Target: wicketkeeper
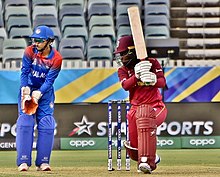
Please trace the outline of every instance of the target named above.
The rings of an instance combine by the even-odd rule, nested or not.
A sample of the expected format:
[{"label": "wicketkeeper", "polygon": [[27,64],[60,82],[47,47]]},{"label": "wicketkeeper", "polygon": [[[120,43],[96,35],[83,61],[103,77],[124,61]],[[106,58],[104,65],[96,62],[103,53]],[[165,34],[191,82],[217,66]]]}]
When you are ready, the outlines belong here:
[{"label": "wicketkeeper", "polygon": [[120,66],[118,70],[118,76],[122,86],[125,90],[129,92],[129,98],[131,106],[130,110],[127,116],[129,124],[129,137],[130,143],[125,141],[124,145],[128,151],[130,158],[138,162],[138,171],[141,171],[145,173],[150,173],[156,169],[156,165],[160,160],[160,158],[156,157],[156,131],[157,127],[163,123],[167,115],[167,110],[162,100],[162,96],[158,88],[162,88],[166,86],[166,82],[162,68],[159,62],[154,58],[147,58],[143,60],[138,59],[135,52],[135,48],[132,36],[123,36],[118,40],[117,45],[115,52],[115,57],[117,62]]},{"label": "wicketkeeper", "polygon": [[59,73],[61,68],[62,58],[58,51],[53,48],[52,44],[55,38],[52,30],[46,26],[39,26],[35,28],[33,33],[30,37],[33,43],[33,44],[27,47],[23,55],[21,73],[20,79],[21,85],[18,100],[18,110],[19,116],[17,120],[17,133],[16,138],[17,160],[18,171],[27,171],[32,164],[32,151],[34,136],[34,127],[36,121],[38,133],[36,150],[37,154],[35,164],[38,170],[47,171],[51,171],[50,162],[50,157],[53,146],[55,125],[56,125],[55,120],[53,115],[54,111],[54,102],[55,98],[53,84]]}]

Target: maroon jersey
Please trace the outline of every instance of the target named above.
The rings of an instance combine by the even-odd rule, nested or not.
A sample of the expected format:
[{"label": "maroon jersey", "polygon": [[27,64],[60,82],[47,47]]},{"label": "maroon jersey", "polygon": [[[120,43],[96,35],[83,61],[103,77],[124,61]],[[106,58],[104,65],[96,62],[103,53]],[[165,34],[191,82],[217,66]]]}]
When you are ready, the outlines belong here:
[{"label": "maroon jersey", "polygon": [[152,58],[148,58],[149,62],[153,63],[152,64],[150,71],[151,72],[155,73],[157,77],[157,83],[153,86],[147,86],[141,81],[135,77],[134,69],[128,69],[127,67],[123,66],[118,69],[118,76],[122,86],[126,91],[129,91],[129,99],[131,104],[133,105],[150,104],[162,101],[162,96],[159,90],[159,88],[161,88],[165,87],[166,83],[162,68],[160,64],[156,59]]}]

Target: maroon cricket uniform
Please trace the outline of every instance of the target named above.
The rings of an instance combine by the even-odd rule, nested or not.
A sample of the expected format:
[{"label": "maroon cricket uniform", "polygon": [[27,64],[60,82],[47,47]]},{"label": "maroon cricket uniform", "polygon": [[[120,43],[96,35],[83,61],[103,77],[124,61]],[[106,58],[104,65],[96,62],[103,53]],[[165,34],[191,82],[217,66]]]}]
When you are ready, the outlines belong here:
[{"label": "maroon cricket uniform", "polygon": [[166,117],[167,113],[167,110],[162,100],[162,96],[158,88],[162,88],[166,86],[166,82],[161,65],[159,63],[156,59],[152,58],[148,58],[148,59],[152,64],[150,71],[151,72],[155,73],[157,77],[157,83],[153,86],[147,86],[141,81],[135,77],[135,74],[134,69],[128,69],[127,67],[123,66],[118,69],[118,76],[122,86],[126,91],[129,91],[129,99],[131,104],[131,108],[127,116],[129,124],[129,133],[130,145],[135,148],[139,147],[138,146],[138,139],[135,113],[138,106],[144,104],[148,104],[152,106],[156,112],[156,122],[157,126],[161,125],[164,121]]}]

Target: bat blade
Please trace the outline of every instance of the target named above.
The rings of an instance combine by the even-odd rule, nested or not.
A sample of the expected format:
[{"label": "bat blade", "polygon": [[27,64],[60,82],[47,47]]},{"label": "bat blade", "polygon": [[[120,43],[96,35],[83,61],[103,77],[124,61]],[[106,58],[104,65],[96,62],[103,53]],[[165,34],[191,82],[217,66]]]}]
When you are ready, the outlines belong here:
[{"label": "bat blade", "polygon": [[147,57],[147,53],[145,40],[142,27],[141,21],[140,14],[138,6],[132,6],[127,9],[128,13],[129,20],[132,34],[134,42],[137,58],[142,60],[146,58]]}]

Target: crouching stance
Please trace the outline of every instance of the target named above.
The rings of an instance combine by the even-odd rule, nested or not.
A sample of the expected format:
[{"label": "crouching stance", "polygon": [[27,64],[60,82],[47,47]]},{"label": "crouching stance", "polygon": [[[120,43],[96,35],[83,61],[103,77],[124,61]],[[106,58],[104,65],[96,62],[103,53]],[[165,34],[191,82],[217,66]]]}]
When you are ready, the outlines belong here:
[{"label": "crouching stance", "polygon": [[156,169],[155,159],[156,153],[156,127],[155,112],[151,106],[149,105],[142,105],[137,108],[136,117],[136,121],[138,136],[138,159],[139,169],[144,172],[152,172],[150,171]]},{"label": "crouching stance", "polygon": [[127,117],[129,124],[129,138],[130,142],[125,142],[124,145],[128,151],[131,158],[137,162],[138,172],[150,173],[156,169],[156,165],[159,163],[160,159],[156,154],[156,131],[157,127],[161,125],[164,121],[167,115],[167,110],[162,100],[162,96],[158,88],[162,88],[166,86],[166,82],[161,65],[159,63],[156,58],[147,58],[140,61],[137,57],[135,52],[135,48],[132,36],[122,36],[118,41],[117,46],[115,52],[115,58],[120,67],[119,66],[118,72],[118,76],[122,86],[125,90],[129,92],[129,98],[131,107],[127,115]]},{"label": "crouching stance", "polygon": [[34,127],[37,123],[37,142],[36,146],[37,154],[35,163],[37,170],[48,171],[52,170],[49,163],[54,140],[55,120],[53,116],[54,110],[54,102],[55,98],[53,84],[60,71],[62,62],[62,57],[51,45],[54,40],[54,33],[48,26],[37,26],[31,36],[33,44],[27,47],[22,60],[21,77],[20,76],[21,85],[18,100],[18,110],[19,114],[16,126],[16,134],[17,165],[19,171],[27,171],[32,164],[32,151],[34,136]]}]

